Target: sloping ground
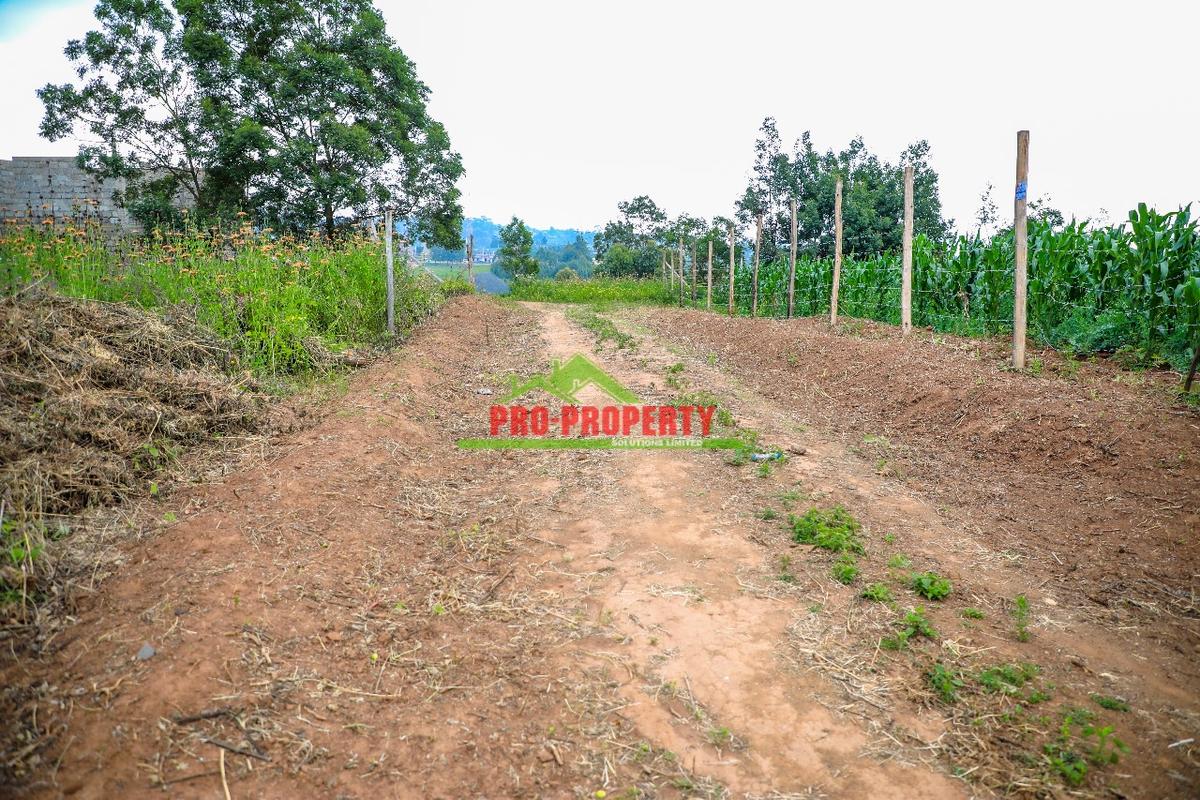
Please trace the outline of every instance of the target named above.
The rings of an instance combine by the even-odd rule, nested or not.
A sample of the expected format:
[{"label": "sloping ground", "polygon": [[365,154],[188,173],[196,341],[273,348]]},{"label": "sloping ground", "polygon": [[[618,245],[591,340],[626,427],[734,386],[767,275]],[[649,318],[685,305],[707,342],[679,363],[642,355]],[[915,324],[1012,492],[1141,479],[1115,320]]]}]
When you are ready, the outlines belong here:
[{"label": "sloping ground", "polygon": [[[1179,404],[1172,393],[1175,377],[1126,371],[1105,362],[1077,363],[1049,351],[1029,354],[1039,365],[1040,375],[1018,374],[1007,368],[1008,350],[998,343],[918,333],[906,340],[888,326],[853,321],[834,336],[820,320],[746,320],[689,312],[658,311],[643,317],[658,333],[718,357],[762,395],[790,404],[799,418],[846,437],[878,455],[913,488],[972,510],[992,546],[1022,551],[1053,580],[1111,610],[1110,623],[1120,624],[1123,613],[1140,611],[1159,617],[1178,636],[1197,635],[1196,582],[1200,569],[1200,413]],[[865,437],[885,437],[888,443],[860,441]]]},{"label": "sloping ground", "polygon": [[[1068,510],[1062,487],[1082,485],[1099,539],[1128,516],[1179,530],[1187,513],[1144,504],[1116,472],[1109,480],[1121,504],[1097,502],[1090,469],[1057,465],[1052,427],[997,465],[966,452],[954,410],[929,433],[911,399],[995,376],[1004,386],[987,400],[995,415],[1054,405],[1045,389],[1074,385],[999,372],[999,358],[980,343],[900,341],[830,334],[809,322],[729,321],[695,312],[634,310],[616,319],[634,346],[605,351],[560,308],[458,297],[398,353],[359,373],[314,428],[279,439],[264,462],[143,506],[158,523],[125,547],[126,566],[79,605],[78,620],[34,658],[6,662],[0,679],[21,688],[30,743],[15,790],[30,796],[552,797],[965,797],[974,795],[1195,796],[1200,719],[1190,611],[1153,598],[1097,605],[1065,565],[1095,559],[1037,531]],[[514,376],[527,377],[574,353],[589,355],[646,403],[671,402],[686,393],[707,392],[765,440],[806,452],[764,469],[710,451],[460,451],[456,438],[486,435],[488,407]],[[840,503],[862,523],[861,575],[845,586],[830,575],[836,556],[793,540],[782,516]],[[1194,477],[1194,418],[1142,412],[1148,434],[1122,438],[1188,454],[1181,473]],[[1097,730],[1111,724],[1130,747],[1117,764],[1089,763],[1099,734],[1082,732],[1083,707]],[[949,576],[954,592],[938,603],[921,599],[906,585],[908,568]],[[880,645],[900,633],[916,605],[929,627],[893,652]],[[1110,392],[1134,411],[1147,391],[1098,382],[1100,401]],[[1028,642],[1015,635],[1012,597],[1029,598]],[[867,583],[880,583],[896,600],[876,603],[859,597]],[[1161,497],[1187,484],[1159,465]],[[1037,664],[1029,679],[989,670]],[[1101,708],[1093,698],[1111,695],[1131,710]],[[1056,738],[1065,714],[1073,721],[1068,741]],[[1172,572],[1162,586],[1177,591],[1184,572]],[[907,387],[900,401],[886,400],[887,386]],[[1059,447],[1076,440],[1064,417]]]}]

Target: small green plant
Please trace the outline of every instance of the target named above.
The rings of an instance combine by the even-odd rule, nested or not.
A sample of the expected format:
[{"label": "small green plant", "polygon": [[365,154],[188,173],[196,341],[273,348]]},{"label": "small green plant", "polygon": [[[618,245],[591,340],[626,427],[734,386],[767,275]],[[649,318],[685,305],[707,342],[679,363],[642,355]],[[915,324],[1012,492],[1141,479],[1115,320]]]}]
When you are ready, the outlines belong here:
[{"label": "small green plant", "polygon": [[888,562],[889,568],[896,570],[905,570],[911,567],[911,561],[904,554],[896,554],[891,557]]},{"label": "small green plant", "polygon": [[844,552],[862,554],[865,550],[858,537],[862,525],[842,506],[838,505],[830,509],[813,508],[800,517],[790,516],[789,520],[795,541],[812,545],[838,553]]},{"label": "small green plant", "polygon": [[769,461],[764,461],[758,464],[757,473],[758,477],[763,478],[769,478],[772,473],[772,463]]},{"label": "small green plant", "polygon": [[958,691],[964,686],[964,682],[956,671],[950,669],[938,661],[931,669],[926,672],[926,679],[931,689],[935,691],[945,703],[955,703],[958,699]]},{"label": "small green plant", "polygon": [[1095,694],[1089,695],[1095,703],[1103,708],[1114,711],[1123,712],[1130,712],[1130,707],[1126,701],[1118,697]]},{"label": "small green plant", "polygon": [[892,533],[888,533],[882,536],[884,543],[890,544],[894,543],[895,539],[895,535]]},{"label": "small green plant", "polygon": [[794,583],[796,579],[791,571],[792,559],[791,555],[780,555],[779,562],[780,574],[776,577],[782,582],[789,583]]},{"label": "small green plant", "polygon": [[1039,671],[1038,666],[1028,663],[1018,665],[1002,664],[982,670],[977,677],[977,681],[986,692],[993,693],[1015,694],[1029,681],[1038,675]]},{"label": "small green plant", "polygon": [[1029,641],[1030,635],[1028,628],[1029,623],[1030,611],[1028,600],[1024,594],[1015,596],[1014,603],[1013,616],[1016,629],[1017,640],[1021,642],[1025,642]]},{"label": "small green plant", "polygon": [[708,739],[715,747],[720,748],[728,745],[732,739],[732,732],[726,727],[711,728],[708,732]]},{"label": "small green plant", "polygon": [[913,591],[929,600],[939,601],[950,595],[952,588],[951,582],[933,572],[926,572],[911,576],[909,584]]},{"label": "small green plant", "polygon": [[1043,750],[1047,763],[1071,786],[1080,786],[1086,777],[1089,762],[1097,767],[1118,763],[1121,755],[1129,752],[1128,746],[1116,735],[1112,726],[1099,727],[1092,723],[1096,717],[1089,710],[1080,708],[1069,708],[1064,713],[1058,735],[1054,740],[1045,744]]},{"label": "small green plant", "polygon": [[842,553],[834,564],[831,571],[834,579],[843,584],[849,585],[856,579],[860,572],[859,568],[854,557],[848,553]]},{"label": "small green plant", "polygon": [[778,514],[773,508],[766,508],[759,512],[758,517],[763,520],[769,521],[777,518]]},{"label": "small green plant", "polygon": [[864,588],[860,595],[862,598],[878,602],[890,602],[894,599],[890,588],[885,584],[876,582],[871,584]]},{"label": "small green plant", "polygon": [[879,645],[885,649],[894,650],[904,650],[911,639],[923,637],[930,639],[937,639],[937,633],[925,615],[923,607],[919,606],[910,610],[896,623],[899,629],[896,635],[882,638]]},{"label": "small green plant", "polygon": [[974,607],[966,607],[960,612],[961,616],[966,619],[979,620],[984,619],[985,615],[983,611]]},{"label": "small green plant", "polygon": [[680,363],[676,363],[666,368],[666,382],[668,386],[674,389],[682,389],[684,385],[681,375],[684,370],[684,364]]}]

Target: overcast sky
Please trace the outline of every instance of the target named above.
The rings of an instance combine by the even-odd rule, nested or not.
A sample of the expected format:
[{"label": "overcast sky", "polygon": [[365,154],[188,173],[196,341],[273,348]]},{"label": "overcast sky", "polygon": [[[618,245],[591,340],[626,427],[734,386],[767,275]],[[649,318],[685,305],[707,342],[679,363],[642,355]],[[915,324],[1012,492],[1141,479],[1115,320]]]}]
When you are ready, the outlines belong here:
[{"label": "overcast sky", "polygon": [[[912,140],[929,139],[946,215],[962,229],[972,222],[985,184],[994,183],[1001,214],[1011,213],[1016,130],[1031,129],[1030,196],[1050,195],[1064,213],[1120,219],[1140,200],[1168,209],[1200,198],[1200,104],[1197,100],[1199,3],[1025,2],[738,2],[450,2],[446,0],[378,0],[394,37],[432,91],[431,112],[445,124],[465,164],[464,211],[503,220],[516,213],[534,227],[594,227],[614,217],[617,200],[648,193],[671,213],[729,214],[748,177],[756,131],[765,115],[775,116],[786,146],[808,129],[819,149],[840,148],[860,134],[872,151],[892,162]],[[33,92],[40,84],[72,78],[62,47],[90,27],[92,2],[0,0],[0,110],[0,156],[75,153],[74,143],[41,141],[36,132],[42,109]]]}]

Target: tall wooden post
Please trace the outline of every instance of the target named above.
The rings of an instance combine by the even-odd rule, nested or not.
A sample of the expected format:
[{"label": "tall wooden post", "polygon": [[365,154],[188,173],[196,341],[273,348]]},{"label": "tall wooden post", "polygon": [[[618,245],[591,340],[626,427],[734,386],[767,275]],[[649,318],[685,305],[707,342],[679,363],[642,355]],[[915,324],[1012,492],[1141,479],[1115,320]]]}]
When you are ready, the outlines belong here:
[{"label": "tall wooden post", "polygon": [[712,273],[713,251],[713,241],[710,233],[708,241],[707,268],[707,292],[706,309],[711,311],[712,305]]},{"label": "tall wooden post", "polygon": [[698,265],[697,252],[697,247],[694,241],[692,245],[691,278],[691,304],[694,308],[696,304],[697,294]]},{"label": "tall wooden post", "polygon": [[1013,364],[1016,369],[1023,369],[1025,365],[1025,349],[1027,302],[1027,196],[1029,130],[1022,130],[1017,133],[1016,183],[1014,213],[1014,240],[1015,262],[1014,267]]},{"label": "tall wooden post", "polygon": [[468,280],[472,287],[474,287],[473,270],[473,258],[474,252],[473,233],[468,236],[466,253]]},{"label": "tall wooden post", "polygon": [[395,295],[393,249],[393,213],[391,209],[386,209],[384,222],[385,228],[384,244],[386,267],[386,283],[387,307],[386,312],[388,335],[395,335]]},{"label": "tall wooden post", "polygon": [[751,314],[752,317],[756,316],[759,290],[758,284],[763,216],[760,212],[756,218],[756,230],[753,267],[753,282],[752,291]]},{"label": "tall wooden post", "polygon": [[787,315],[789,319],[794,316],[794,288],[797,251],[797,200],[793,197],[790,204],[791,214],[789,269],[788,288],[788,304]]},{"label": "tall wooden post", "polygon": [[681,307],[684,303],[686,285],[685,268],[685,257],[684,240],[681,234],[679,241],[678,258],[679,282],[679,303]]},{"label": "tall wooden post", "polygon": [[910,334],[912,327],[912,270],[913,254],[912,250],[913,230],[913,166],[907,165],[904,171],[904,210],[903,233],[902,267],[901,318],[902,334]]},{"label": "tall wooden post", "polygon": [[735,252],[736,248],[735,237],[735,229],[733,223],[731,222],[728,229],[729,237],[729,281],[728,304],[728,313],[730,317],[735,316]]},{"label": "tall wooden post", "polygon": [[831,327],[836,326],[839,313],[840,276],[843,258],[843,231],[842,208],[842,179],[838,176],[835,186],[835,207],[834,211],[835,223],[835,254],[832,278],[830,323]]}]

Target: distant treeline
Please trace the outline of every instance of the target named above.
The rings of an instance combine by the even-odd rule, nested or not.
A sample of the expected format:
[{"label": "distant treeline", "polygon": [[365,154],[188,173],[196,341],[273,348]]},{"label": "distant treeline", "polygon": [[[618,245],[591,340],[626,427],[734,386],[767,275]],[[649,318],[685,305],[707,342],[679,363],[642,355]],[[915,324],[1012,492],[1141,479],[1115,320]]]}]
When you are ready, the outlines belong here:
[{"label": "distant treeline", "polygon": [[[580,276],[588,276],[593,270],[593,253],[592,244],[594,232],[575,229],[546,229],[528,228],[532,236],[532,257],[538,262],[540,274],[544,277],[552,277],[564,268],[571,268]],[[498,251],[502,248],[501,225],[486,217],[471,217],[464,219],[461,232],[464,243],[473,235],[475,251]],[[454,262],[465,260],[465,248],[453,249],[436,246],[429,248],[430,260]],[[504,278],[511,277],[498,265],[493,269]],[[424,245],[418,245],[418,253],[424,249]]]}]

